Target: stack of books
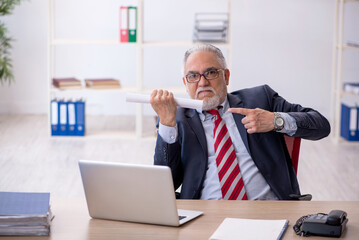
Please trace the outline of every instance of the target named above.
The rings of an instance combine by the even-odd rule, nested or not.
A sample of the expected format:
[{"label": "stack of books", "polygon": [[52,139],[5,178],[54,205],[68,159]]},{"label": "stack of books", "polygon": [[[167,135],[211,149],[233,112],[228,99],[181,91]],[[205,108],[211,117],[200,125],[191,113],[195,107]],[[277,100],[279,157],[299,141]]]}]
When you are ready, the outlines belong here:
[{"label": "stack of books", "polygon": [[82,88],[82,86],[81,81],[75,78],[53,78],[53,84],[56,88],[63,89],[77,89]]},{"label": "stack of books", "polygon": [[86,86],[87,88],[102,89],[106,89],[119,88],[121,87],[120,84],[119,80],[114,79],[110,78],[106,79],[85,79]]},{"label": "stack of books", "polygon": [[49,202],[50,194],[48,193],[31,193],[9,192],[0,192],[0,235],[27,235],[46,236],[50,234],[50,225],[53,217],[50,208]]},{"label": "stack of books", "polygon": [[193,41],[196,42],[200,41],[201,42],[227,42],[228,28],[228,13],[195,13],[195,23],[193,35]]}]

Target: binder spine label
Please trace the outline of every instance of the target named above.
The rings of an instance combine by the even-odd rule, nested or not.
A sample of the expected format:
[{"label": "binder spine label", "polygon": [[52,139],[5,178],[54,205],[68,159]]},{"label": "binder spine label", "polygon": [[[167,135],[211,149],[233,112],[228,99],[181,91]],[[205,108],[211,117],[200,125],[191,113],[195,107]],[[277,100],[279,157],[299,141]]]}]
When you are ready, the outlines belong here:
[{"label": "binder spine label", "polygon": [[51,123],[51,135],[55,136],[58,135],[59,135],[59,129],[58,112],[58,102],[56,100],[52,100],[54,101],[51,101],[51,108],[50,106],[51,115],[50,119]]},{"label": "binder spine label", "polygon": [[67,115],[66,106],[65,104],[61,104],[60,107],[60,123],[62,124],[66,124],[67,122]]},{"label": "binder spine label", "polygon": [[128,30],[128,7],[122,7],[124,6],[120,7],[120,42],[127,42],[129,41]]},{"label": "binder spine label", "polygon": [[356,131],[357,129],[357,108],[351,108],[350,111],[350,118],[349,129],[352,131]]},{"label": "binder spine label", "polygon": [[84,136],[85,134],[85,102],[81,101],[77,101],[76,104],[76,135],[80,136]]},{"label": "binder spine label", "polygon": [[55,101],[54,100],[51,104],[51,124],[56,125],[58,124],[58,111],[57,113],[58,103]]},{"label": "binder spine label", "polygon": [[69,121],[69,125],[75,125],[75,108],[73,103],[69,104],[68,107]]},{"label": "binder spine label", "polygon": [[128,7],[129,17],[128,27],[129,31],[129,42],[136,42],[137,30],[137,7]]},{"label": "binder spine label", "polygon": [[75,108],[75,104],[73,102],[69,102],[67,108],[68,106],[68,135],[76,135],[76,123]]},{"label": "binder spine label", "polygon": [[65,102],[61,101],[57,104],[59,104],[59,115],[60,131],[60,135],[67,135],[67,122],[68,118],[67,113],[67,104]]}]

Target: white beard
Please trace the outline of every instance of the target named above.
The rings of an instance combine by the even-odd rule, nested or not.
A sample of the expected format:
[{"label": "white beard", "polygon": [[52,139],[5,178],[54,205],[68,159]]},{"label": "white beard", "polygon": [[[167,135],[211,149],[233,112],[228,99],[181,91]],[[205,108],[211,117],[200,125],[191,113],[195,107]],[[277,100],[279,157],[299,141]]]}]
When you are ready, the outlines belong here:
[{"label": "white beard", "polygon": [[210,98],[203,100],[203,103],[202,110],[205,111],[216,108],[217,107],[220,105],[220,98],[218,94],[216,92],[212,87],[201,87],[199,88],[198,88],[195,95],[195,99],[198,99],[198,95],[200,91],[208,90],[212,92],[213,92],[214,96]]}]

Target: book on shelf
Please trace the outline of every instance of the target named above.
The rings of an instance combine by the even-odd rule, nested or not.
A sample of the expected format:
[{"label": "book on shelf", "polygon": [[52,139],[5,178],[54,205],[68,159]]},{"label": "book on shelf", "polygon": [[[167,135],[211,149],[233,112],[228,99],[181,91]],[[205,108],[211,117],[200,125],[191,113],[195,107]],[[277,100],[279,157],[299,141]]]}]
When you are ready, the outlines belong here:
[{"label": "book on shelf", "polygon": [[128,22],[128,42],[136,42],[137,38],[137,7],[131,6],[129,6],[128,9],[128,17],[129,15]]},{"label": "book on shelf", "polygon": [[350,93],[357,94],[359,95],[359,82],[348,82],[343,84],[343,90],[346,92]]},{"label": "book on shelf", "polygon": [[129,37],[128,32],[129,34],[128,27],[128,19],[129,21],[128,12],[128,6],[121,6],[120,9],[120,42],[127,42],[129,41]]},{"label": "book on shelf", "polygon": [[53,217],[50,206],[50,193],[35,193],[13,192],[0,192],[0,235],[14,235],[18,236],[22,235],[35,236],[48,236],[50,233],[50,227]]},{"label": "book on shelf", "polygon": [[223,221],[210,238],[210,240],[224,240],[247,239],[260,239],[277,240],[281,239],[288,225],[289,221],[285,219],[281,220],[272,220],[252,219],[230,218],[225,218]]},{"label": "book on shelf", "polygon": [[68,134],[68,114],[67,103],[64,99],[60,99],[58,102],[58,115],[59,131],[59,135],[62,135],[67,136]]},{"label": "book on shelf", "polygon": [[75,78],[54,78],[52,79],[53,83],[53,86],[60,89],[78,89],[82,88],[82,85],[80,80]]},{"label": "book on shelf", "polygon": [[102,89],[106,89],[119,88],[121,87],[120,82],[119,80],[111,78],[105,78],[103,79],[85,79],[86,86],[87,88]]}]

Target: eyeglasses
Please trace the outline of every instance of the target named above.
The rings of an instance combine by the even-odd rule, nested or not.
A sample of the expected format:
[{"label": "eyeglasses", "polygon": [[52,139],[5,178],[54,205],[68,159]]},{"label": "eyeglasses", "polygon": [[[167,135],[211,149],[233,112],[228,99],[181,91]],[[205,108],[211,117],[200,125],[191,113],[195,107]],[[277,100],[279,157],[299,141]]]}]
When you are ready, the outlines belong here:
[{"label": "eyeglasses", "polygon": [[225,69],[213,69],[206,71],[202,74],[198,73],[191,73],[186,75],[185,77],[187,82],[190,83],[196,83],[200,81],[201,76],[202,76],[207,80],[212,80],[218,78],[219,74],[219,70],[220,71]]}]

